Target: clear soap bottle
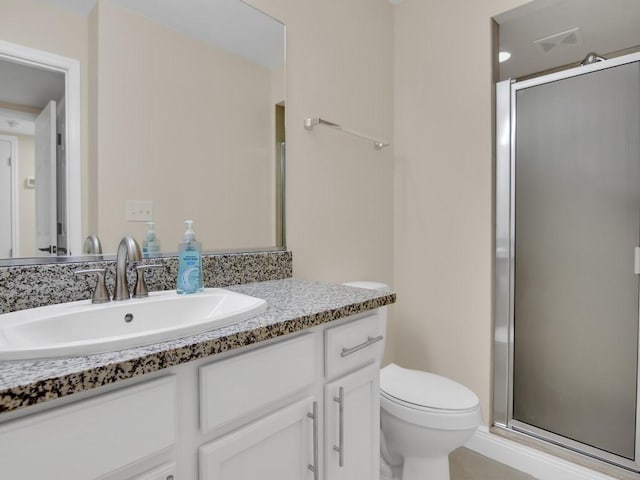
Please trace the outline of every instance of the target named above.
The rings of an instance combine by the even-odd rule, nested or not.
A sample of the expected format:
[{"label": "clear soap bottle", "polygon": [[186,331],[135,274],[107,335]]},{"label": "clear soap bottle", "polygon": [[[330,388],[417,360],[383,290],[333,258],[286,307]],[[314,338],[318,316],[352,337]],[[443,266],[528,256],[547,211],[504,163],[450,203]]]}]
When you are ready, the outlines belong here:
[{"label": "clear soap bottle", "polygon": [[160,243],[156,236],[155,229],[155,223],[151,221],[147,223],[148,230],[144,239],[142,248],[143,256],[147,257],[152,254],[160,253]]},{"label": "clear soap bottle", "polygon": [[177,293],[182,294],[188,294],[197,292],[203,290],[203,284],[201,254],[201,243],[196,240],[192,220],[186,220],[185,223],[186,228],[183,241],[179,245],[178,269],[177,288]]}]

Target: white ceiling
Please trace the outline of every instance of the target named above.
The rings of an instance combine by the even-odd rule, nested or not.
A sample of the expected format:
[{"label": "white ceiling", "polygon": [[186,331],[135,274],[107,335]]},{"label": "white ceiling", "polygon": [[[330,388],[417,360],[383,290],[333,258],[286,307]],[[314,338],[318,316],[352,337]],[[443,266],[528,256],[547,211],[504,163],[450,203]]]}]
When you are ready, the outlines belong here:
[{"label": "white ceiling", "polygon": [[0,60],[0,101],[40,109],[44,108],[50,99],[59,100],[64,96],[65,88],[65,77],[63,73],[15,63],[4,60]]},{"label": "white ceiling", "polygon": [[[15,63],[0,59],[0,102],[19,105],[41,110],[52,99],[59,101],[65,94],[65,77],[63,73]],[[0,132],[27,135],[33,135],[35,114],[0,108]]]},{"label": "white ceiling", "polygon": [[[285,60],[284,39],[284,25],[241,1],[236,0],[112,0],[112,2],[194,38],[245,58],[254,63],[271,68],[283,65]],[[78,14],[87,15],[96,3],[96,0],[38,0]]]},{"label": "white ceiling", "polygon": [[[522,6],[494,17],[499,26],[500,38],[500,50],[512,52],[512,58],[500,65],[500,79],[516,78],[576,62],[582,61],[589,52],[596,52],[601,55],[640,45],[640,0],[535,0]],[[553,46],[547,44],[547,52],[533,41],[578,27],[577,44],[566,43]]]}]

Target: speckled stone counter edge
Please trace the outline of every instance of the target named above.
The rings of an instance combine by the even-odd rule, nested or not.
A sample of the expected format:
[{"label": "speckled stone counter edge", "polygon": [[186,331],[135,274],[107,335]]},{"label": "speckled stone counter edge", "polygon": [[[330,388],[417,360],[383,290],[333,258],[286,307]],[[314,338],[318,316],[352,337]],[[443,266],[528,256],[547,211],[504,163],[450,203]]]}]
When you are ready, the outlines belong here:
[{"label": "speckled stone counter edge", "polygon": [[[107,268],[106,280],[108,288],[113,291],[115,272],[115,261],[102,261],[100,262],[89,262],[0,267],[0,314],[30,308],[91,298],[96,281],[95,277],[75,277],[74,271],[89,268]],[[287,278],[292,277],[292,253],[287,251],[203,255],[204,283],[206,287],[225,287],[231,285]],[[177,276],[177,257],[160,257],[152,259],[145,259],[143,263],[164,265],[162,269],[155,269],[146,273],[145,278],[150,291],[174,289]],[[135,273],[131,267],[128,273],[129,285],[135,283]]]},{"label": "speckled stone counter edge", "polygon": [[[288,279],[237,286],[230,289],[240,292],[264,298],[270,303],[266,313],[249,320],[205,333],[150,346],[88,357],[28,362],[3,362],[0,366],[0,413],[8,412],[152,372],[197,359],[214,355],[278,337],[396,302],[395,294],[371,291],[349,287]],[[15,385],[6,385],[8,380],[2,376],[15,378]],[[24,383],[20,380],[30,376],[38,379]]]}]

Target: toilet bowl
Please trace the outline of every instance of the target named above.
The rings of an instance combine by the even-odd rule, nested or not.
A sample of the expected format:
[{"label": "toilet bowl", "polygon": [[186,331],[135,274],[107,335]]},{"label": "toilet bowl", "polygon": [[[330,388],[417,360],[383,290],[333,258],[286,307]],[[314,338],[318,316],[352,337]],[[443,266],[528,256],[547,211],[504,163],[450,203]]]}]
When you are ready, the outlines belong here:
[{"label": "toilet bowl", "polygon": [[402,466],[402,480],[450,480],[448,457],[450,452],[463,445],[474,433],[481,421],[481,411],[478,397],[472,391],[460,384],[451,380],[428,372],[406,369],[392,363],[380,371],[380,393],[382,441],[381,452],[386,462],[395,467]]},{"label": "toilet bowl", "polygon": [[[470,389],[450,379],[423,371],[405,369],[393,363],[380,370],[380,383],[381,463],[381,479],[398,478],[396,474],[401,474],[401,480],[450,480],[448,457],[449,453],[461,446],[472,436],[482,420],[479,399]],[[350,286],[388,292],[389,287],[380,282],[363,281],[344,283]],[[386,331],[387,315],[386,306],[378,310],[382,332]]]}]

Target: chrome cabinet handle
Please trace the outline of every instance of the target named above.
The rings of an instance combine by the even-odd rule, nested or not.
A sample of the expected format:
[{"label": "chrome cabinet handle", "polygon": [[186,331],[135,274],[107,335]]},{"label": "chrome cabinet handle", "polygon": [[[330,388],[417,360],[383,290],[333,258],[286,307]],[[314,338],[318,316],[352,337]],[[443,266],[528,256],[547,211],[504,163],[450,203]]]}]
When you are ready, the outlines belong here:
[{"label": "chrome cabinet handle", "polygon": [[92,269],[77,270],[73,273],[77,276],[80,275],[94,274],[98,275],[96,286],[93,294],[91,302],[95,304],[105,303],[110,301],[110,295],[105,283],[105,277],[106,269],[102,268],[96,268]]},{"label": "chrome cabinet handle", "polygon": [[338,397],[334,397],[334,401],[338,403],[339,407],[339,442],[338,446],[334,445],[333,448],[334,451],[338,452],[339,456],[339,466],[342,467],[344,466],[344,387],[340,387]]},{"label": "chrome cabinet handle", "polygon": [[313,402],[313,411],[307,413],[307,417],[311,418],[313,421],[313,464],[308,464],[308,470],[312,471],[314,475],[314,480],[319,480],[318,457],[318,416],[318,401]]},{"label": "chrome cabinet handle", "polygon": [[358,351],[384,339],[384,335],[380,335],[376,337],[368,337],[367,341],[353,347],[349,348],[342,348],[341,354],[340,352],[341,357],[345,357]]}]

